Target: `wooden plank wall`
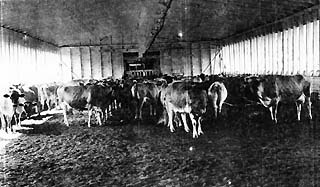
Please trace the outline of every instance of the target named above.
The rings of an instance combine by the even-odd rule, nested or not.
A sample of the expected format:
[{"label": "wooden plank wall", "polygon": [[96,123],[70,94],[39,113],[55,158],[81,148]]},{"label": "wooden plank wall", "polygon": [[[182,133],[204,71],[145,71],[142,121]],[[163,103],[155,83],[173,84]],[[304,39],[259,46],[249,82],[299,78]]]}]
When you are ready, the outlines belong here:
[{"label": "wooden plank wall", "polygon": [[[124,71],[123,56],[122,51],[111,51],[107,48],[101,47],[73,47],[71,48],[63,47],[60,52],[63,65],[64,79],[70,80],[73,79],[81,79],[92,78],[99,79],[108,77],[119,78],[123,77]],[[201,73],[208,74],[217,73],[221,73],[223,69],[221,65],[220,55],[216,55],[221,51],[215,45],[208,42],[203,42],[201,43],[197,43],[187,44],[186,46],[177,48],[168,48],[160,50],[160,69],[163,74],[178,74],[187,76],[198,75]]]},{"label": "wooden plank wall", "polygon": [[79,79],[92,79],[90,78],[99,79],[109,77],[117,78],[121,78],[123,76],[124,70],[123,60],[123,56],[121,51],[110,51],[109,49],[102,47],[63,47],[60,51],[62,61],[64,65],[64,69],[63,71],[65,75],[66,80]]},{"label": "wooden plank wall", "polygon": [[60,81],[61,73],[61,69],[59,48],[49,44],[43,42],[31,37],[26,37],[22,34],[2,27],[0,29],[0,56],[1,60],[0,65],[0,84],[4,85],[21,83],[34,84],[57,81]]},{"label": "wooden plank wall", "polygon": [[186,76],[194,76],[198,75],[202,73],[206,74],[221,73],[223,69],[220,62],[220,55],[216,55],[220,53],[219,48],[215,45],[208,42],[200,42],[198,43],[189,43],[182,47],[176,48],[167,48],[160,51],[161,54],[160,59],[160,69],[162,74],[178,74]]},{"label": "wooden plank wall", "polygon": [[319,20],[314,20],[314,21],[287,29],[283,31],[271,33],[265,35],[253,37],[249,39],[234,43],[228,44],[222,47],[222,65],[225,69],[222,71],[230,74],[241,74],[245,73],[254,74],[284,74],[286,75],[301,74],[309,76],[320,76],[319,35]]}]

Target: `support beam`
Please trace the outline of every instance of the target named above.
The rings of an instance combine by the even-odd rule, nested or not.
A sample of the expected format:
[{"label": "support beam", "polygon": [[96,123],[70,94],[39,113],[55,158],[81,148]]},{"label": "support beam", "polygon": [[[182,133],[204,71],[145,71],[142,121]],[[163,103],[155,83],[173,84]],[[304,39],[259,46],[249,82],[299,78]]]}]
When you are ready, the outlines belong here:
[{"label": "support beam", "polygon": [[246,31],[232,35],[221,40],[224,41],[221,43],[226,43],[228,40],[237,38],[250,33],[256,32],[269,27],[273,27],[272,26],[295,18],[300,17],[306,13],[310,13],[314,10],[318,10],[320,7],[320,5],[318,4],[316,5],[299,12],[292,15],[288,16],[284,18],[279,19],[271,23],[266,24],[261,26],[255,27],[257,28],[250,29]]}]

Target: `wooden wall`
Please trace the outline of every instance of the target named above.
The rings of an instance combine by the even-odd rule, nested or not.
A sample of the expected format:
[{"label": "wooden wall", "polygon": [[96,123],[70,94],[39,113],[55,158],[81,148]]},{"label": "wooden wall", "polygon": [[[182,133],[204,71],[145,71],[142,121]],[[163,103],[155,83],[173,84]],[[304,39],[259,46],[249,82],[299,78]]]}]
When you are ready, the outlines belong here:
[{"label": "wooden wall", "polygon": [[0,66],[0,84],[4,86],[11,84],[23,83],[34,84],[40,83],[51,82],[59,80],[62,75],[60,61],[59,48],[52,45],[31,37],[27,37],[23,34],[1,27],[0,30],[0,59],[1,57]]},{"label": "wooden wall", "polygon": [[319,35],[319,31],[320,25],[318,20],[313,21],[286,29],[280,32],[276,32],[250,38],[239,42],[233,43],[223,46],[222,51],[222,55],[223,59],[222,63],[225,68],[224,72],[232,74],[246,73],[255,74],[286,74],[284,75],[301,74],[311,76],[320,76]]},{"label": "wooden wall", "polygon": [[112,51],[103,47],[63,47],[60,51],[65,74],[64,80],[79,79],[91,79],[89,78],[99,79],[109,77],[117,78],[121,78],[124,72],[123,57],[122,52],[118,51]]},{"label": "wooden wall", "polygon": [[185,44],[182,46],[174,48],[175,47],[163,49],[161,50],[160,69],[163,74],[178,74],[186,76],[194,76],[198,75],[202,73],[207,74],[217,73],[221,73],[222,69],[220,61],[220,55],[216,55],[220,51],[218,47],[210,42],[201,42],[197,43],[193,43]]},{"label": "wooden wall", "polygon": [[[106,77],[121,78],[124,73],[123,54],[121,50],[114,51],[101,47],[65,47],[61,49],[61,57],[64,68],[64,80],[93,78],[98,79],[104,78]],[[197,75],[201,73],[209,74],[214,73],[220,73],[222,70],[220,60],[220,56],[215,54],[220,51],[216,46],[208,42],[201,43],[185,44],[185,46],[164,48],[160,50],[160,69],[163,74],[181,74],[186,76]],[[157,48],[152,49],[156,50]]]}]

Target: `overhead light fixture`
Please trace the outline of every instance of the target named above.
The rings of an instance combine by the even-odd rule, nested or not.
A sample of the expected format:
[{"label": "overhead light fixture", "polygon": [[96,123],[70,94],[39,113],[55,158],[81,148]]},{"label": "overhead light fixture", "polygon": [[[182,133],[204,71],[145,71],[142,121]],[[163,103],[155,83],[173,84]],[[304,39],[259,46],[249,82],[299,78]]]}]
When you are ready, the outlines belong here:
[{"label": "overhead light fixture", "polygon": [[27,34],[24,34],[23,39],[25,42],[28,38]]},{"label": "overhead light fixture", "polygon": [[178,37],[181,38],[183,37],[183,35],[182,31],[179,31],[178,33]]}]

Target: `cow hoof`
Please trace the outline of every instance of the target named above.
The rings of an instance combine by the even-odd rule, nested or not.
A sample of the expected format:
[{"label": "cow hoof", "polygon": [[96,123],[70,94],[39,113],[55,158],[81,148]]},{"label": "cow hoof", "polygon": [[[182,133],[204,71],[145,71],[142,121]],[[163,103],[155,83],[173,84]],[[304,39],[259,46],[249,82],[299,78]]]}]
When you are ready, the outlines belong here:
[{"label": "cow hoof", "polygon": [[198,138],[198,135],[197,134],[193,134],[193,138]]},{"label": "cow hoof", "polygon": [[201,129],[198,133],[198,135],[204,134],[202,130]]}]

